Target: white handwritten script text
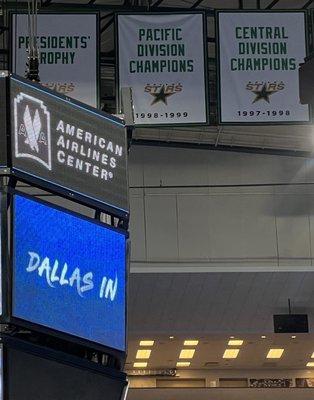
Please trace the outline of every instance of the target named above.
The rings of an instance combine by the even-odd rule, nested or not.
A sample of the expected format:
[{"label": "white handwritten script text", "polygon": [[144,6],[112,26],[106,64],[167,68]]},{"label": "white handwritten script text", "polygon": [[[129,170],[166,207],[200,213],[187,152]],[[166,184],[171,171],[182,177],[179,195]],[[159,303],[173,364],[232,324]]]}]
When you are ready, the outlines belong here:
[{"label": "white handwritten script text", "polygon": [[[93,272],[89,272],[82,274],[79,268],[77,267],[71,272],[67,263],[61,263],[56,259],[52,262],[49,257],[41,257],[36,252],[28,251],[29,259],[28,265],[26,271],[30,273],[37,271],[38,276],[47,278],[46,279],[47,284],[51,287],[55,287],[55,285],[75,287],[79,296],[84,297],[83,293],[94,289]],[[118,284],[117,274],[114,280],[104,276],[102,277],[99,292],[99,298],[114,301],[117,294]]]}]

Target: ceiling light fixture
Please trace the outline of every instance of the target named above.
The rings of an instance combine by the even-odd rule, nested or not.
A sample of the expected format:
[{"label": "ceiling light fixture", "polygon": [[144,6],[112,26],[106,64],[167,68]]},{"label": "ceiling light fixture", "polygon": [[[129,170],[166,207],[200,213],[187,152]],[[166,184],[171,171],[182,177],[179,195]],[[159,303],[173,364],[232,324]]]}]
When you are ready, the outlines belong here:
[{"label": "ceiling light fixture", "polygon": [[172,340],[174,339],[174,336],[169,336],[169,339]]},{"label": "ceiling light fixture", "polygon": [[277,359],[281,358],[284,352],[284,349],[270,349],[266,357],[266,358],[271,359]]},{"label": "ceiling light fixture", "polygon": [[309,362],[305,365],[308,367],[314,367],[314,362]]},{"label": "ceiling light fixture", "polygon": [[267,336],[263,335],[262,334],[261,339],[266,339],[266,337]]},{"label": "ceiling light fixture", "polygon": [[154,344],[154,340],[141,340],[139,344],[141,346],[147,346],[147,347],[155,345]]},{"label": "ceiling light fixture", "polygon": [[133,367],[138,368],[146,368],[147,366],[147,362],[134,362]]},{"label": "ceiling light fixture", "polygon": [[137,350],[136,357],[136,359],[149,359],[149,358],[151,354],[151,350],[149,349],[139,349],[141,350]]},{"label": "ceiling light fixture", "polygon": [[229,346],[242,346],[242,345],[244,341],[242,340],[229,340],[228,345]]},{"label": "ceiling light fixture", "polygon": [[197,346],[199,342],[198,340],[185,340],[184,342],[184,346]]},{"label": "ceiling light fixture", "polygon": [[195,349],[182,349],[179,356],[180,359],[189,359],[193,358],[195,351]]},{"label": "ceiling light fixture", "polygon": [[239,353],[240,349],[226,349],[223,355],[223,358],[226,359],[233,359],[237,358],[237,357]]},{"label": "ceiling light fixture", "polygon": [[176,365],[178,367],[189,367],[190,366],[190,362],[177,362]]}]

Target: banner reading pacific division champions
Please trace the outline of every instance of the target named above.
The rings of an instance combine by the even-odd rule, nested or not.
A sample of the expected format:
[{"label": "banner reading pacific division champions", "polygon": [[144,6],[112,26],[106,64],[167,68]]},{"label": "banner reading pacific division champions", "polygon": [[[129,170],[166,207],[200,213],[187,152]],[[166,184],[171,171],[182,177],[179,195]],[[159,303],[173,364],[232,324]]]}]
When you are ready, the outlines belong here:
[{"label": "banner reading pacific division champions", "polygon": [[[98,33],[97,14],[89,13],[70,14],[48,13],[38,15],[37,20],[38,25],[39,67],[39,73],[41,84],[48,88],[78,100],[93,107],[98,107],[98,68],[97,64],[98,52]],[[29,43],[28,32],[28,14],[12,14],[12,72],[24,77],[26,68],[27,56],[27,51]]]},{"label": "banner reading pacific division champions", "polygon": [[207,119],[206,106],[206,83],[204,67],[205,63],[203,14],[152,14],[128,15],[118,15],[119,57],[119,88],[128,87],[132,88],[135,124],[175,124],[206,123]]},{"label": "banner reading pacific division champions", "polygon": [[219,48],[220,89],[220,122],[225,123],[262,123],[305,122],[309,121],[309,113],[308,106],[299,104],[299,79],[298,74],[299,64],[303,62],[306,55],[305,14],[301,12],[223,12],[218,12]]}]

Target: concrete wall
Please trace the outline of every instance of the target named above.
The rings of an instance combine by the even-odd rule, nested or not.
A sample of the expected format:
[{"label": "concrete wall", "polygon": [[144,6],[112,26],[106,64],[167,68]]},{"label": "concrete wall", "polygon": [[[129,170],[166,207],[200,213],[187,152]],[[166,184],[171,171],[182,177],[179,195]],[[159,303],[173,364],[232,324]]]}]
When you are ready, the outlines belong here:
[{"label": "concrete wall", "polygon": [[314,184],[314,160],[306,158],[187,149],[135,146],[131,149],[129,182],[130,186],[132,257],[131,272],[160,272],[192,271],[280,270],[312,270],[314,246]]}]

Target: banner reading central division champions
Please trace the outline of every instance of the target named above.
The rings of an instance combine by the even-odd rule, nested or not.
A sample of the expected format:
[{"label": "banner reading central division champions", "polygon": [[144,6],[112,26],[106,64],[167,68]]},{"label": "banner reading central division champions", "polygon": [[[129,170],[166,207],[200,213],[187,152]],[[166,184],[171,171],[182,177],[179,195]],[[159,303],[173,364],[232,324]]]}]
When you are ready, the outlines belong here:
[{"label": "banner reading central division champions", "polygon": [[203,14],[159,14],[122,15],[118,15],[119,59],[119,88],[131,87],[133,95],[134,117],[136,124],[175,124],[206,123],[207,119],[206,104],[206,93],[204,35],[204,27]]},{"label": "banner reading central division champions", "polygon": [[309,121],[309,113],[308,106],[301,105],[299,99],[299,78],[298,74],[299,64],[303,62],[306,55],[305,24],[305,12],[233,12],[223,11],[218,13],[219,48],[220,88],[220,122],[225,123],[305,122]]}]

